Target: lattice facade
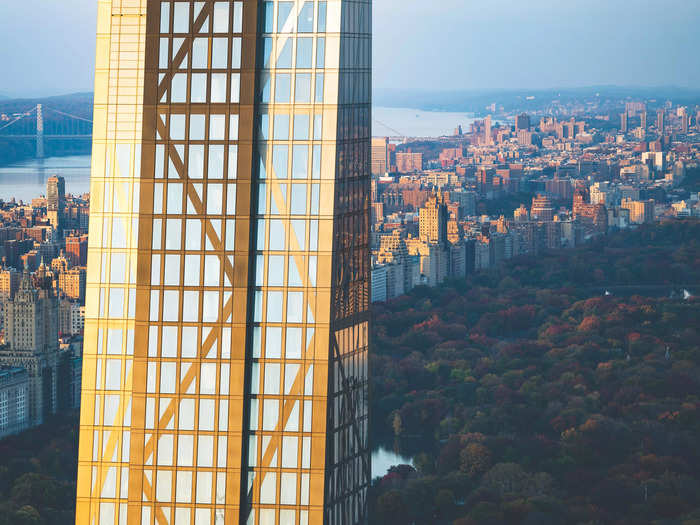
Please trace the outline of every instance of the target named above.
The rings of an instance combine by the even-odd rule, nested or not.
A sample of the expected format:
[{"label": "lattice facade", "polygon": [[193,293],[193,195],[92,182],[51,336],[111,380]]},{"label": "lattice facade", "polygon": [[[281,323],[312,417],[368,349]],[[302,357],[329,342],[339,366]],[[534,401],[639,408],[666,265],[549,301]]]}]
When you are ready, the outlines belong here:
[{"label": "lattice facade", "polygon": [[99,9],[92,182],[77,513],[78,525],[351,524],[366,522],[366,493],[370,481],[367,402],[369,297],[369,168],[370,158],[371,6],[369,1],[323,0],[267,1],[101,0]]}]

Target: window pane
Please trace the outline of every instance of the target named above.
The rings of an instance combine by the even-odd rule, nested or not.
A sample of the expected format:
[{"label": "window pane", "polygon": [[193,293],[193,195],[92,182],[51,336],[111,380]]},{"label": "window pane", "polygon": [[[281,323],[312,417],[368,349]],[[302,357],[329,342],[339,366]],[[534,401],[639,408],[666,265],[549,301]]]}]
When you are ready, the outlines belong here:
[{"label": "window pane", "polygon": [[194,178],[199,179],[203,178],[204,154],[204,145],[191,145],[189,149],[189,153],[188,174],[189,178]]},{"label": "window pane", "polygon": [[267,322],[280,323],[282,322],[282,316],[283,294],[282,292],[275,291],[271,291],[266,295],[268,295],[267,302]]},{"label": "window pane", "polygon": [[280,364],[271,364],[269,363],[265,365],[264,394],[279,395],[280,391]]},{"label": "window pane", "polygon": [[235,73],[231,75],[231,103],[239,103],[240,99],[240,73]]},{"label": "window pane", "polygon": [[287,179],[288,153],[288,146],[277,145],[273,147],[273,169],[275,177],[279,179]]},{"label": "window pane", "polygon": [[284,256],[269,255],[268,274],[268,286],[275,287],[279,286],[280,287],[284,285]]},{"label": "window pane", "polygon": [[289,115],[283,114],[279,114],[274,116],[274,140],[289,140]]},{"label": "window pane", "polygon": [[318,38],[317,41],[316,64],[317,68],[321,69],[325,67],[325,38]]},{"label": "window pane", "polygon": [[303,285],[301,278],[301,273],[298,267],[297,261],[303,265],[302,261],[299,257],[293,256],[289,256],[289,272],[288,285],[291,287],[299,287]]},{"label": "window pane", "polygon": [[266,103],[270,103],[271,91],[271,76],[266,73],[261,74],[261,79],[258,96],[261,102]]},{"label": "window pane", "polygon": [[230,184],[227,188],[227,205],[226,213],[230,216],[235,215],[236,207],[236,184]]},{"label": "window pane", "polygon": [[[299,248],[298,249],[303,251],[306,250],[306,220],[292,220],[291,223],[293,232],[298,243]],[[318,221],[311,221],[313,225],[313,223]]]},{"label": "window pane", "polygon": [[313,32],[313,25],[314,7],[313,2],[309,1],[305,1],[299,13],[298,22],[298,33],[308,33]]},{"label": "window pane", "polygon": [[185,138],[186,116],[183,114],[172,114],[170,117],[170,136],[171,140],[184,140]]},{"label": "window pane", "polygon": [[276,75],[275,102],[282,103],[289,103],[291,100],[291,75],[287,73]]},{"label": "window pane", "polygon": [[167,2],[161,2],[161,22],[160,29],[161,33],[170,33],[170,4]]},{"label": "window pane", "polygon": [[172,182],[168,186],[168,214],[175,215],[179,215],[182,211],[182,184],[176,184]]},{"label": "window pane", "polygon": [[289,1],[279,1],[278,6],[277,32],[281,33],[285,32],[290,33],[294,31],[293,17],[291,16],[294,3]]},{"label": "window pane", "polygon": [[172,79],[171,88],[171,101],[177,103],[181,103],[186,101],[187,91],[187,74],[183,73],[178,73],[173,75]]},{"label": "window pane", "polygon": [[227,75],[224,73],[212,73],[211,88],[211,97],[210,99],[212,103],[226,103],[226,83]]},{"label": "window pane", "polygon": [[222,145],[209,146],[209,148],[208,179],[224,179],[224,146]]},{"label": "window pane", "polygon": [[323,118],[321,113],[314,115],[314,127],[313,136],[314,140],[322,140],[322,126]]},{"label": "window pane", "polygon": [[321,33],[326,32],[327,18],[327,1],[320,1],[318,7],[318,23],[317,32]]},{"label": "window pane", "polygon": [[213,32],[218,33],[227,33],[229,28],[229,6],[227,2],[216,2],[214,7],[213,28]]},{"label": "window pane", "polygon": [[324,100],[324,76],[321,72],[316,75],[315,98],[316,103],[322,103]]},{"label": "window pane", "polygon": [[228,68],[228,38],[213,38],[212,47],[212,68],[217,69],[224,69]]},{"label": "window pane", "polygon": [[305,184],[292,184],[291,207],[291,214],[296,215],[306,215],[306,192],[307,188]]},{"label": "window pane", "polygon": [[159,69],[167,69],[169,60],[168,53],[169,40],[166,38],[160,38],[159,62]]},{"label": "window pane", "polygon": [[207,197],[206,202],[207,210],[207,214],[212,215],[220,215],[222,211],[222,184],[213,184],[209,183],[207,190]]},{"label": "window pane", "polygon": [[[194,19],[197,19],[201,13],[205,3],[206,2],[200,1],[194,3]],[[202,34],[205,34],[209,32],[209,15],[205,19],[198,32]]]},{"label": "window pane", "polygon": [[292,178],[297,179],[306,179],[308,175],[308,154],[309,148],[305,145],[295,145],[293,148],[293,155]]},{"label": "window pane", "polygon": [[234,145],[229,147],[228,170],[228,179],[237,179],[237,146]]},{"label": "window pane", "polygon": [[198,219],[188,219],[186,222],[186,248],[189,252],[191,250],[196,251],[201,249],[201,221]]},{"label": "window pane", "polygon": [[194,114],[190,116],[190,140],[203,141],[205,138],[205,125],[206,119],[205,115],[201,114]]},{"label": "window pane", "polygon": [[241,54],[242,38],[232,38],[232,50],[231,69],[240,69],[241,65]]},{"label": "window pane", "polygon": [[192,55],[192,67],[195,69],[206,69],[208,65],[208,38],[193,38]]},{"label": "window pane", "polygon": [[313,39],[309,36],[304,38],[298,38],[297,43],[296,68],[303,68],[307,69],[312,67],[313,49]]},{"label": "window pane", "polygon": [[[276,251],[281,251],[285,249],[285,232],[282,220],[270,220],[270,244],[269,249]],[[258,249],[261,249],[260,245]],[[281,296],[280,301],[281,303]]]},{"label": "window pane", "polygon": [[235,219],[228,219],[226,222],[226,232],[225,251],[233,251],[235,247]]},{"label": "window pane", "polygon": [[309,136],[309,114],[296,114],[294,117],[294,140],[308,140]]},{"label": "window pane", "polygon": [[272,53],[273,39],[268,37],[263,39],[262,49],[263,57],[263,68],[270,68]]},{"label": "window pane", "polygon": [[185,263],[184,286],[199,286],[200,282],[200,255],[185,255]]},{"label": "window pane", "polygon": [[311,75],[307,73],[302,74],[296,74],[295,95],[295,101],[299,103],[309,103],[311,100]]},{"label": "window pane", "polygon": [[262,20],[262,27],[264,33],[272,33],[274,29],[273,27],[274,21],[273,15],[274,11],[274,5],[272,1],[265,1],[263,5]]},{"label": "window pane", "polygon": [[238,140],[239,122],[239,114],[232,114],[230,117],[229,140],[234,140],[232,141]]},{"label": "window pane", "polygon": [[191,94],[190,101],[196,103],[202,103],[206,102],[207,88],[207,75],[202,73],[203,74],[192,74],[192,79]]},{"label": "window pane", "polygon": [[234,20],[233,33],[242,33],[242,1],[234,2]]},{"label": "window pane", "polygon": [[310,213],[313,215],[319,215],[320,195],[320,189],[318,184],[312,185],[311,200],[311,208]]},{"label": "window pane", "polygon": [[290,69],[292,66],[292,49],[293,39],[288,37],[284,43],[278,42],[278,46],[282,45],[281,49],[278,48],[277,60],[275,66],[276,68],[281,69]]},{"label": "window pane", "polygon": [[190,7],[189,3],[176,2],[174,5],[174,25],[173,29],[174,33],[185,33],[189,32],[189,13]]},{"label": "window pane", "polygon": [[302,355],[302,328],[291,328],[287,328],[287,333],[285,353],[287,359],[300,359]]},{"label": "window pane", "polygon": [[302,322],[303,312],[303,292],[288,292],[287,311],[287,322],[294,323],[298,323]]},{"label": "window pane", "polygon": [[315,179],[320,179],[321,173],[321,154],[322,150],[320,145],[313,145],[313,155],[312,178]]},{"label": "window pane", "polygon": [[225,140],[225,115],[210,115],[209,138],[211,140]]}]

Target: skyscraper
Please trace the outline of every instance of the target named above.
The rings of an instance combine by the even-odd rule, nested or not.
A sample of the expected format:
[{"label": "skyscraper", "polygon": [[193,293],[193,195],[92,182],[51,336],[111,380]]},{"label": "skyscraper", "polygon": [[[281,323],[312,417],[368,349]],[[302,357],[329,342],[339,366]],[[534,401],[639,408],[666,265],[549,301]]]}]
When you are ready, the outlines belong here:
[{"label": "skyscraper", "polygon": [[555,210],[549,197],[542,195],[532,198],[531,215],[532,218],[542,221],[552,221],[554,218],[554,214]]},{"label": "skyscraper", "polygon": [[484,145],[493,145],[492,128],[492,118],[490,114],[485,118],[484,125]]},{"label": "skyscraper", "polygon": [[683,107],[679,108],[678,115],[680,119],[681,123],[681,134],[688,134],[689,128],[689,122],[690,120],[687,112],[687,108]]},{"label": "skyscraper", "polygon": [[0,366],[23,367],[27,369],[29,377],[28,409],[30,425],[41,425],[47,417],[57,412],[57,378],[59,345],[58,336],[58,302],[53,292],[52,278],[47,272],[46,266],[42,264],[33,277],[25,267],[19,287],[12,300],[6,301],[4,305],[4,326],[6,346],[0,346]]},{"label": "skyscraper", "polygon": [[648,129],[647,128],[647,111],[645,110],[640,113],[640,127],[644,130]]},{"label": "skyscraper", "polygon": [[389,171],[389,141],[387,137],[381,138],[372,138],[371,155],[371,174],[381,176]]},{"label": "skyscraper", "polygon": [[516,133],[523,130],[529,131],[531,125],[530,118],[527,114],[523,113],[523,114],[516,116],[515,125],[515,129]]},{"label": "skyscraper", "polygon": [[419,215],[419,237],[421,241],[429,243],[447,245],[447,233],[448,211],[441,195],[437,195],[433,194],[428,200],[424,206],[420,208]]},{"label": "skyscraper", "polygon": [[371,5],[368,0],[228,1],[101,0],[99,10],[82,409],[76,524],[83,525],[356,524],[366,521],[366,494],[370,479],[367,402],[367,358],[368,354],[371,40]]},{"label": "skyscraper", "polygon": [[625,112],[620,114],[621,125],[620,126],[620,131],[623,133],[627,133],[628,129],[628,114],[629,113]]},{"label": "skyscraper", "polygon": [[60,232],[62,230],[64,223],[65,201],[65,178],[58,176],[51,176],[47,181],[47,213],[51,226]]},{"label": "skyscraper", "polygon": [[657,130],[659,134],[663,136],[665,133],[665,111],[664,109],[661,109],[657,110]]}]

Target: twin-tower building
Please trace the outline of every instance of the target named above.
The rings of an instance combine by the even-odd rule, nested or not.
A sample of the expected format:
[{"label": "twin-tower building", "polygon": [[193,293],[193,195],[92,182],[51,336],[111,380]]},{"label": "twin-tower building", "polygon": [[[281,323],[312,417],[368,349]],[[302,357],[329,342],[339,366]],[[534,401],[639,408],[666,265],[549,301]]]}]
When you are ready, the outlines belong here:
[{"label": "twin-tower building", "polygon": [[371,0],[218,1],[99,0],[85,339],[77,505],[77,525],[340,525],[365,523],[370,475],[368,435],[369,237],[371,72]]}]

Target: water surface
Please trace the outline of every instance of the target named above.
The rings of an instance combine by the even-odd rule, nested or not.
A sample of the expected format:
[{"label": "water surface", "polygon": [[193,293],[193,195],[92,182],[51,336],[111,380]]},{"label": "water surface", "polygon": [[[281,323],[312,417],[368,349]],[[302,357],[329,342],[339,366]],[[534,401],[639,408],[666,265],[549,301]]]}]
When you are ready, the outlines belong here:
[{"label": "water surface", "polygon": [[66,184],[66,192],[78,195],[89,192],[90,184],[90,155],[80,155],[78,156],[51,157],[40,160],[36,159],[26,160],[16,164],[0,167],[0,199],[8,201],[13,197],[17,200],[28,202],[32,199],[46,194],[46,180],[53,175],[59,175],[65,178]]},{"label": "water surface", "polygon": [[372,475],[373,478],[382,477],[387,474],[387,473],[391,467],[401,465],[413,465],[413,459],[408,456],[404,456],[384,447],[378,447],[373,452],[371,457]]},{"label": "water surface", "polygon": [[372,136],[435,137],[446,135],[453,135],[456,128],[461,125],[464,132],[468,132],[470,124],[476,120],[473,115],[469,113],[426,111],[407,108],[372,107]]}]

